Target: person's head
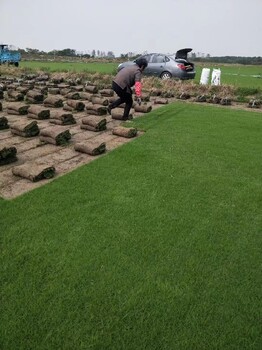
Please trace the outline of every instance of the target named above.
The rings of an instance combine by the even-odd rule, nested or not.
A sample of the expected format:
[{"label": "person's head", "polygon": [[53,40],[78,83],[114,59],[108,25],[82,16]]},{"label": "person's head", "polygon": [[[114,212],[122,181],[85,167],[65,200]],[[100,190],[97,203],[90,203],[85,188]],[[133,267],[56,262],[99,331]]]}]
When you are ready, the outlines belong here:
[{"label": "person's head", "polygon": [[139,58],[135,60],[135,63],[139,66],[142,71],[148,66],[148,63],[146,59],[142,57],[143,58]]}]

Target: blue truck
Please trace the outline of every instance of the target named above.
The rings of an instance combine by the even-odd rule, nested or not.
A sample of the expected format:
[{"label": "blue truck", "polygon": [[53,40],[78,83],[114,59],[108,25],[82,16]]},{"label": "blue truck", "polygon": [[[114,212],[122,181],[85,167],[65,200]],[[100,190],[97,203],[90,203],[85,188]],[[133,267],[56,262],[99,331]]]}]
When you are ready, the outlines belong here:
[{"label": "blue truck", "polygon": [[0,44],[0,65],[6,63],[9,65],[10,64],[12,64],[16,66],[17,68],[19,65],[19,63],[21,59],[21,54],[18,52],[9,50],[8,45],[6,44]]}]

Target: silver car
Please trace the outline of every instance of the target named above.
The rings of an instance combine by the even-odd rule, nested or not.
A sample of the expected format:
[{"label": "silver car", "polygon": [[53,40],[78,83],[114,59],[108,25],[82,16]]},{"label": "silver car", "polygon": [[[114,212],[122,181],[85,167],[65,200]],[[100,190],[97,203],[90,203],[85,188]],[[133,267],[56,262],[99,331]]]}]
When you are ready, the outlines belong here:
[{"label": "silver car", "polygon": [[[144,75],[160,77],[162,79],[166,79],[175,78],[183,80],[190,79],[194,79],[196,73],[194,68],[194,64],[188,61],[187,56],[188,52],[193,50],[189,48],[182,49],[177,51],[175,56],[171,55],[167,55],[159,53],[152,53],[141,56],[139,58],[143,57],[147,60],[148,64],[147,68],[143,72]],[[135,63],[135,61],[129,61],[121,63],[118,67],[118,71],[127,66]]]}]

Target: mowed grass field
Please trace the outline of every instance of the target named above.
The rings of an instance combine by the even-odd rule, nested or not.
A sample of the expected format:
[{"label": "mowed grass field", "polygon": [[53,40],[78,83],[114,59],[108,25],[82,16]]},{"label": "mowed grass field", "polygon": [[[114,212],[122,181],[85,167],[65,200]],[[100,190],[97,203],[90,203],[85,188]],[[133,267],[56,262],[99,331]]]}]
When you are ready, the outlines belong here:
[{"label": "mowed grass field", "polygon": [[[221,68],[221,84],[232,85],[239,87],[256,88],[262,89],[262,66],[227,65],[223,65],[211,64],[205,65],[196,63],[196,75],[195,82],[199,84],[202,68],[206,67],[211,69],[211,73],[213,68]],[[22,61],[20,66],[23,68],[36,69],[40,69],[45,70],[51,72],[66,72],[70,71],[79,73],[84,72],[96,72],[104,74],[112,74],[116,73],[118,63],[101,63],[97,62],[93,63],[75,62],[76,63],[64,62],[50,62],[28,61]]]},{"label": "mowed grass field", "polygon": [[42,187],[11,201],[0,200],[0,222],[2,241],[1,266],[1,349],[45,349],[198,350],[260,350],[262,342],[261,326],[262,200],[262,122],[261,113],[235,110],[225,107],[202,106],[178,102],[159,109],[128,124],[146,130],[144,135],[104,156]]},{"label": "mowed grass field", "polygon": [[202,68],[210,68],[212,74],[212,69],[217,68],[221,69],[221,84],[232,85],[239,87],[254,88],[258,88],[262,90],[262,65],[251,65],[247,66],[245,65],[223,64],[204,64],[196,64],[196,72],[197,72],[195,80],[199,83],[202,70]]},{"label": "mowed grass field", "polygon": [[19,65],[23,68],[27,68],[33,70],[43,70],[49,72],[74,72],[79,73],[83,72],[85,73],[92,72],[92,73],[113,74],[116,70],[118,64],[114,63],[105,63],[95,62],[91,63],[79,62],[54,62],[42,61],[44,62],[38,61],[22,61]]}]

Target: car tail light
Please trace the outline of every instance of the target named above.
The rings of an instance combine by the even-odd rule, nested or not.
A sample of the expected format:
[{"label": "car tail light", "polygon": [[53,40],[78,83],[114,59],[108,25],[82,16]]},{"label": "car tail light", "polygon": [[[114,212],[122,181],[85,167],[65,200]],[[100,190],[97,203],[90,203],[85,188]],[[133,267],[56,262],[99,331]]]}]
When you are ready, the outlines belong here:
[{"label": "car tail light", "polygon": [[178,64],[178,67],[182,70],[186,70],[186,68],[184,64]]}]

